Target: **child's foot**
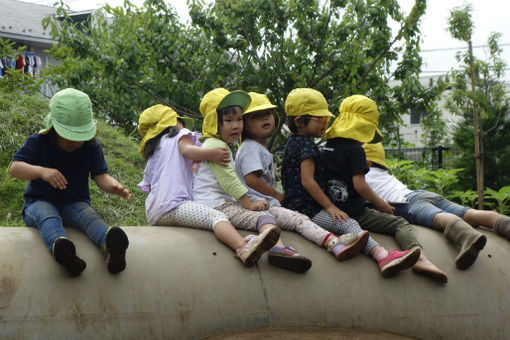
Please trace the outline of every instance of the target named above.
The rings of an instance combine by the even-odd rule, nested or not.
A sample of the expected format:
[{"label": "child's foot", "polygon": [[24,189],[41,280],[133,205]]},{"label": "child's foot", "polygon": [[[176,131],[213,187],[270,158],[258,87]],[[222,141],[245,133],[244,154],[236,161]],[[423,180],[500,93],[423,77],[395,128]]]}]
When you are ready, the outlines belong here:
[{"label": "child's foot", "polygon": [[331,241],[328,242],[327,247],[328,251],[332,252],[339,261],[343,261],[348,259],[356,255],[364,249],[368,240],[369,234],[367,231],[362,231],[357,234],[352,233],[344,234],[338,237],[334,237]]},{"label": "child's foot", "polygon": [[274,247],[269,250],[268,260],[271,265],[299,273],[303,273],[310,269],[312,262],[310,259],[300,254],[288,245],[284,247]]},{"label": "child's foot", "polygon": [[419,258],[421,253],[421,249],[417,246],[405,251],[397,251],[396,249],[392,249],[388,251],[388,255],[384,258],[378,261],[379,266],[384,278],[391,277],[395,275],[399,272],[403,270],[407,269],[411,267],[417,262]]},{"label": "child's foot", "polygon": [[422,254],[412,268],[415,273],[426,276],[437,282],[443,283],[447,283],[448,280],[446,274],[438,268],[427,258]]},{"label": "child's foot", "polygon": [[261,234],[257,235],[249,235],[245,237],[246,244],[240,248],[236,250],[237,255],[245,266],[249,267],[256,263],[260,257],[264,252],[268,250],[276,244],[279,238],[280,234],[280,229],[276,226],[271,226],[264,230]]},{"label": "child's foot", "polygon": [[86,267],[85,261],[80,258],[76,255],[76,249],[73,242],[66,238],[59,238],[54,242],[53,247],[53,252],[55,259],[59,264],[63,265],[70,276],[75,277],[81,274],[81,273]]},{"label": "child's foot", "polygon": [[129,245],[129,241],[127,236],[121,228],[117,227],[112,227],[107,230],[105,241],[106,260],[108,271],[113,274],[118,273],[124,270],[126,266],[125,255],[126,250]]}]

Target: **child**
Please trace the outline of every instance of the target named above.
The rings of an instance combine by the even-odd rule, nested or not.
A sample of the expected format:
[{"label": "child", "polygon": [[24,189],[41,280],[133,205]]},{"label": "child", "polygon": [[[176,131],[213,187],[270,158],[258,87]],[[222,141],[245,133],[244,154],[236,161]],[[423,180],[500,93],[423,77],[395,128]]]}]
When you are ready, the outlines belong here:
[{"label": "child", "polygon": [[[344,99],[340,107],[340,114],[326,133],[327,143],[322,153],[328,184],[328,190],[335,205],[344,211],[370,231],[394,236],[400,247],[404,249],[421,249],[422,247],[418,241],[409,223],[402,218],[393,215],[393,208],[375,194],[365,182],[365,174],[369,171],[361,144],[369,142],[380,141],[382,137],[377,127],[379,115],[376,103],[363,95],[354,95]],[[428,260],[422,250],[418,262],[412,267],[416,273],[423,274],[439,282],[446,283],[447,279],[446,275]],[[381,212],[365,207],[365,200],[369,201],[377,207]]]},{"label": "child", "polygon": [[[242,143],[236,155],[235,170],[242,183],[248,188],[248,194],[251,199],[266,199],[270,206],[269,211],[275,218],[279,226],[292,231],[296,231],[311,241],[333,253],[341,261],[349,258],[360,252],[365,246],[368,239],[368,232],[362,231],[359,238],[357,234],[347,234],[337,237],[313,223],[308,216],[280,207],[284,199],[284,195],[274,188],[273,156],[266,147],[266,140],[274,130],[275,124],[273,109],[276,108],[265,95],[250,91],[251,105],[244,113],[243,118],[244,126],[242,134]],[[272,253],[295,254],[295,250],[288,246],[283,247],[273,247],[270,251],[270,261]]]},{"label": "child", "polygon": [[[322,137],[327,126],[329,119],[334,116],[329,112],[327,102],[321,93],[313,89],[305,88],[292,89],[285,102],[285,110],[288,117],[288,124],[292,133],[288,140],[285,150],[282,168],[282,182],[285,194],[284,206],[292,210],[296,210],[307,215],[317,224],[323,228],[337,234],[352,233],[358,234],[361,230],[359,224],[345,213],[334,205],[326,195],[326,179],[323,165],[319,158],[321,153],[312,138]],[[420,248],[415,248],[401,252],[392,249],[388,251],[370,237],[363,252],[377,260],[383,277],[390,277],[405,269],[411,267],[418,259],[420,255]]]},{"label": "child", "polygon": [[163,225],[188,227],[213,230],[218,239],[235,250],[242,263],[248,266],[255,264],[263,252],[275,244],[278,238],[277,229],[268,230],[260,235],[246,240],[235,230],[223,213],[193,201],[192,189],[193,175],[190,169],[192,165],[191,159],[196,160],[212,161],[224,167],[230,162],[228,149],[220,148],[202,149],[198,140],[201,135],[184,128],[187,120],[178,116],[176,112],[168,106],[160,105],[155,105],[143,111],[139,118],[138,131],[143,138],[140,144],[139,150],[141,154],[147,161],[142,182],[138,184],[139,189],[148,194],[145,204],[147,217],[149,225]]},{"label": "child", "polygon": [[99,188],[106,192],[115,194],[128,200],[132,198],[131,192],[108,174],[108,170],[101,147],[95,138],[96,132],[96,122],[93,118],[91,103],[87,94],[71,88],[67,88],[56,93],[50,101],[50,113],[44,118],[45,128],[27,139],[24,145],[15,153],[9,174],[18,179],[29,180],[24,196],[25,200],[22,211],[25,224],[30,227],[37,227],[47,248],[72,277],[78,276],[86,267],[86,262],[77,256],[75,246],[64,231],[63,225],[82,230],[104,252],[109,273],[117,273],[126,269],[125,254],[129,244],[127,236],[120,227],[109,227],[90,205],[88,178],[89,174],[95,181]]},{"label": "child", "polygon": [[404,202],[408,204],[400,204],[395,207],[395,215],[402,216],[411,223],[425,226],[443,231],[446,238],[461,248],[455,262],[459,269],[466,269],[474,263],[480,250],[485,246],[486,237],[471,227],[481,226],[495,230],[497,233],[510,240],[510,218],[493,211],[478,210],[461,206],[449,201],[442,196],[438,194],[423,190],[411,190],[396,178],[388,173],[388,167],[385,161],[385,153],[382,144],[363,144],[370,170],[366,175],[366,182],[377,195],[383,199],[392,202]]},{"label": "child", "polygon": [[[233,166],[223,167],[211,162],[200,162],[195,174],[193,193],[196,201],[218,210],[226,214],[229,220],[236,228],[265,233],[269,230],[273,231],[275,236],[279,236],[279,229],[276,225],[275,218],[266,211],[269,207],[267,201],[263,200],[252,201],[248,195],[246,187],[239,181],[234,170]],[[229,143],[235,143],[241,135],[243,128],[242,112],[249,106],[251,99],[245,91],[236,91],[230,92],[222,88],[218,88],[207,93],[203,98],[200,105],[200,111],[204,118],[202,131],[206,139],[202,147],[208,149],[218,147],[227,148]],[[298,254],[294,256],[280,256],[269,263],[293,271],[301,273],[306,272],[311,266],[311,261],[305,257]],[[279,239],[276,246],[285,246]],[[233,160],[231,156],[231,165]]]}]

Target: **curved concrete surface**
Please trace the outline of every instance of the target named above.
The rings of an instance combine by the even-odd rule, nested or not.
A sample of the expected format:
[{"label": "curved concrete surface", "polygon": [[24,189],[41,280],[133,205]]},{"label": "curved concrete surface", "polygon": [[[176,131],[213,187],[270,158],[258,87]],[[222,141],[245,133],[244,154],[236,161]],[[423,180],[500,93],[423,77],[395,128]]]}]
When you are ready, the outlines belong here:
[{"label": "curved concrete surface", "polygon": [[[217,241],[212,233],[194,229],[167,227],[124,227],[130,239],[126,271],[116,276],[108,274],[102,255],[84,235],[73,230],[68,230],[80,256],[87,262],[87,269],[77,278],[69,278],[46,250],[36,230],[24,227],[0,227],[0,339],[93,339],[97,338],[134,339],[197,339],[262,327],[286,328],[292,327],[359,328],[425,339],[504,339],[510,334],[510,274],[508,270],[510,242],[486,230],[481,231],[488,236],[488,243],[473,266],[466,271],[456,270],[453,260],[457,251],[442,238],[440,233],[421,227],[415,229],[430,259],[449,275],[449,284],[442,285],[408,271],[390,279],[382,278],[374,261],[363,255],[340,263],[330,254],[295,233],[282,233],[284,241],[313,259],[313,267],[305,274],[297,274],[269,266],[265,254],[254,268],[246,268],[234,257],[232,251]],[[391,238],[375,234],[375,238],[384,246],[395,247]]]}]

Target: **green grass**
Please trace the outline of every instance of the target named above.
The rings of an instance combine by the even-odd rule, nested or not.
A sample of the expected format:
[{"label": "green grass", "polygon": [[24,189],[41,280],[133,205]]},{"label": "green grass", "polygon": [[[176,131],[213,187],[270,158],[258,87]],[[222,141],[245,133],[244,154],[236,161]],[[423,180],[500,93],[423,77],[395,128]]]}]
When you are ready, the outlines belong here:
[{"label": "green grass", "polygon": [[[48,101],[37,96],[17,95],[0,93],[0,215],[0,226],[20,226],[24,225],[21,215],[23,200],[23,195],[27,182],[14,179],[9,175],[8,168],[14,154],[28,136],[38,131],[42,126],[42,119],[48,112]],[[109,173],[133,193],[133,199],[128,201],[115,195],[107,194],[98,188],[93,180],[90,181],[91,203],[109,225],[147,225],[144,208],[145,196],[137,187],[137,183],[142,179],[144,165],[141,157],[138,152],[138,142],[132,137],[126,136],[119,130],[99,120],[98,125],[99,132],[97,139],[102,146],[109,169]]]}]

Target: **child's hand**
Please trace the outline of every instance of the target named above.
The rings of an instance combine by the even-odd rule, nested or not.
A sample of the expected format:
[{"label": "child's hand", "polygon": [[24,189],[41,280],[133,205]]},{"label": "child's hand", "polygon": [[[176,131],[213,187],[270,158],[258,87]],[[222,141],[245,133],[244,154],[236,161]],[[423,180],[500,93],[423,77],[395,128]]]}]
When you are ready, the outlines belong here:
[{"label": "child's hand", "polygon": [[227,166],[230,162],[229,151],[227,148],[211,148],[213,149],[209,149],[210,155],[210,161],[211,161],[218,164],[223,166]]},{"label": "child's hand", "polygon": [[129,189],[125,188],[124,186],[117,182],[116,184],[113,184],[112,189],[112,193],[113,193],[128,200],[132,199],[133,196]]},{"label": "child's hand", "polygon": [[389,214],[394,215],[395,207],[391,206],[388,201],[384,200],[382,200],[382,203],[378,206],[377,207],[379,211],[384,212]]},{"label": "child's hand", "polygon": [[338,218],[339,222],[346,222],[349,218],[348,214],[347,214],[343,211],[334,205],[329,206],[326,210],[331,217],[333,221],[335,224]]},{"label": "child's hand", "polygon": [[265,200],[258,200],[256,201],[252,201],[249,208],[247,209],[257,211],[267,210],[269,207],[269,205],[267,201]]},{"label": "child's hand", "polygon": [[65,189],[67,185],[67,181],[64,175],[58,170],[57,169],[41,167],[41,179],[42,179],[50,184],[53,188],[61,190]]}]

